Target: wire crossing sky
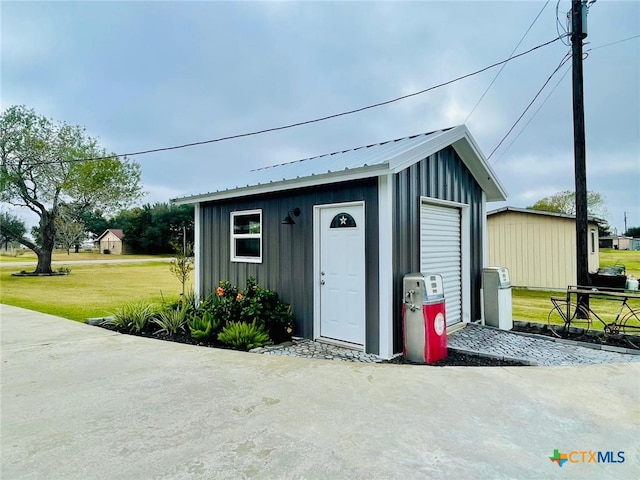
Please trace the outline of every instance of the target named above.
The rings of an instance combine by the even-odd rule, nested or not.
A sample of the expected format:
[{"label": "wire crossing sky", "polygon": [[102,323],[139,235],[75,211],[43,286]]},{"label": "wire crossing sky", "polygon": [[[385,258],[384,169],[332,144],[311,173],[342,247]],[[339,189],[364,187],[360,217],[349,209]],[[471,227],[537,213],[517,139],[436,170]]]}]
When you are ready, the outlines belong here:
[{"label": "wire crossing sky", "polygon": [[[445,128],[465,123],[486,155],[502,142],[493,157],[497,176],[511,194],[506,203],[488,204],[488,210],[506,205],[526,207],[542,197],[573,188],[573,143],[570,81],[555,82],[566,71],[561,68],[541,90],[567,49],[560,40],[511,62],[499,73],[476,73],[517,51],[525,52],[564,33],[568,0],[548,4],[544,1],[518,2],[489,1],[455,2],[3,2],[0,21],[2,108],[22,104],[51,119],[85,127],[107,152],[130,152],[142,166],[146,204],[213,190],[242,179],[249,170]],[[594,3],[589,10],[584,79],[588,189],[605,195],[612,225],[621,231],[625,211],[629,225],[640,225],[639,171],[640,121],[640,44],[638,26],[640,2],[612,1]]]}]

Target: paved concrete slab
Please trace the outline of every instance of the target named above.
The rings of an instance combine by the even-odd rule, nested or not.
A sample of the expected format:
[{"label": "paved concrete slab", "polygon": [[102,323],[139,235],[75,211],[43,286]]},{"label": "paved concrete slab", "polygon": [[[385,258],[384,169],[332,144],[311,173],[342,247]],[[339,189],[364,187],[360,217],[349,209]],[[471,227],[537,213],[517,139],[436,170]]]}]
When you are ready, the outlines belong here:
[{"label": "paved concrete slab", "polygon": [[[638,478],[640,467],[640,367],[637,363],[552,367],[437,367],[339,362],[260,355],[196,347],[117,334],[85,325],[2,305],[1,314],[1,479],[119,479],[306,478],[310,479],[505,478]],[[624,451],[624,463],[567,463],[561,468],[549,460],[554,451]]]}]

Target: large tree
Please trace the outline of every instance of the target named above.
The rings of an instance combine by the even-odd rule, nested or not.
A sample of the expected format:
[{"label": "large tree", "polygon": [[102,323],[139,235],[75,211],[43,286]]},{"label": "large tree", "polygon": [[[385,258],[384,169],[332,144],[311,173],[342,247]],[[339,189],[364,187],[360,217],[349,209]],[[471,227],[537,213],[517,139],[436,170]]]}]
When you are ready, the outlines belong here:
[{"label": "large tree", "polygon": [[[530,209],[550,212],[563,213],[569,215],[576,215],[575,191],[562,191],[539,200],[529,207]],[[589,191],[587,194],[587,208],[589,216],[595,217],[599,220],[598,224],[599,236],[605,236],[610,234],[610,227],[606,219],[608,215],[605,197],[599,193]]]},{"label": "large tree", "polygon": [[[575,215],[576,211],[575,192],[567,190],[552,195],[539,200],[527,208],[537,210]],[[588,215],[603,218],[607,217],[606,205],[606,201],[603,195],[591,191],[587,193],[587,205]]]},{"label": "large tree", "polygon": [[[141,197],[141,169],[137,163],[108,153],[98,145],[97,140],[88,136],[82,127],[52,121],[23,106],[13,106],[4,111],[0,117],[0,200],[15,206],[25,207],[37,214],[39,218],[39,239],[32,241],[25,237],[13,238],[35,252],[38,258],[35,273],[52,273],[51,261],[56,239],[56,233],[61,203],[77,202],[86,209],[99,208],[112,211],[122,208]],[[2,235],[10,234],[1,224]],[[102,158],[98,160],[85,160],[92,158]]]}]

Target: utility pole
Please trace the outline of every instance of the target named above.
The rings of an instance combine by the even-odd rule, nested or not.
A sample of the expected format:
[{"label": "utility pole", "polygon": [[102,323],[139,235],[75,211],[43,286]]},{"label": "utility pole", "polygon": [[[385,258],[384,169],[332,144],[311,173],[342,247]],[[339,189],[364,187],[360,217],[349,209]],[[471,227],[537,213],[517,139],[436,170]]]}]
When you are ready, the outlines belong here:
[{"label": "utility pole", "polygon": [[623,235],[626,235],[627,230],[628,232],[627,223],[627,213],[625,210],[624,215],[624,230]]},{"label": "utility pole", "polygon": [[[587,35],[584,30],[583,19],[586,20],[587,5],[585,0],[572,0],[571,22],[573,96],[574,155],[576,210],[576,250],[577,284],[583,286],[590,286],[590,281],[588,273],[588,241],[587,195],[586,172],[586,149],[584,115],[583,76],[583,40]],[[585,295],[578,298],[578,304],[588,306],[589,297]]]}]

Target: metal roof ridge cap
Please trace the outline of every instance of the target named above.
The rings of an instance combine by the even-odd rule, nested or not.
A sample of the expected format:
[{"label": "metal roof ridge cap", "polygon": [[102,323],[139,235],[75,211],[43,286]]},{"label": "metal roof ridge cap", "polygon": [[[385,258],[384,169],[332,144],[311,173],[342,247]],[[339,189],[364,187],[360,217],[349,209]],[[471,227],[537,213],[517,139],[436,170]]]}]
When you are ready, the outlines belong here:
[{"label": "metal roof ridge cap", "polygon": [[305,162],[318,159],[324,157],[351,152],[359,150],[362,150],[397,142],[402,140],[411,139],[421,136],[427,137],[437,133],[444,133],[456,128],[458,127],[446,127],[448,128],[438,129],[433,131],[420,133],[394,139],[392,139],[345,149],[308,157],[275,164],[271,165],[267,165],[249,170],[249,172],[253,172],[262,171],[293,164]]},{"label": "metal roof ridge cap", "polygon": [[426,138],[425,141],[395,156],[392,160],[405,156],[406,157],[394,164],[390,161],[390,166],[394,173],[397,173],[412,165],[421,159],[429,156],[441,150],[447,146],[452,145],[455,140],[449,141],[450,136],[455,138],[455,129],[458,127],[452,127],[448,129],[431,132],[432,138]]}]

